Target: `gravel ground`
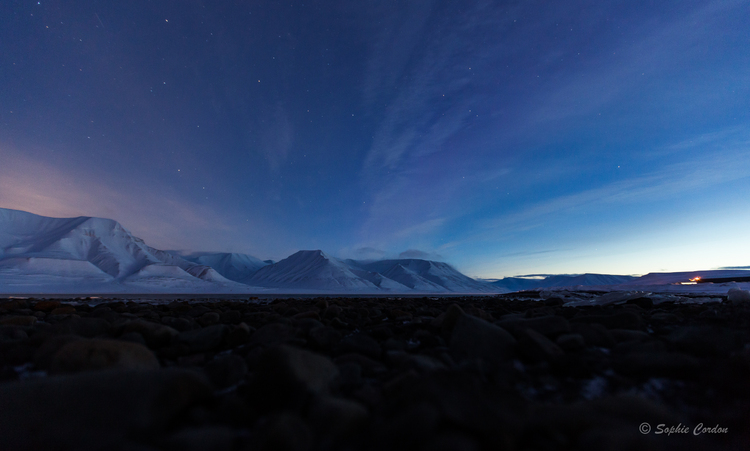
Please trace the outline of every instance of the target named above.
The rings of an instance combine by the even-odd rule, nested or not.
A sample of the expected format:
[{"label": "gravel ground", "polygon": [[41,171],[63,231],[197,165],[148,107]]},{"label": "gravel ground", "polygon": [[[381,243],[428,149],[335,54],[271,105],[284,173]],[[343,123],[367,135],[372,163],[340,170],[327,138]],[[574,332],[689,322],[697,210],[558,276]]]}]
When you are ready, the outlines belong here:
[{"label": "gravel ground", "polygon": [[437,298],[323,298],[198,302],[187,299],[155,303],[96,300],[96,305],[79,300],[0,299],[0,449],[7,450],[481,450],[684,450],[747,449],[750,437],[750,303],[729,301],[689,304],[631,296],[621,305],[565,306],[562,298],[518,293],[498,296]]}]

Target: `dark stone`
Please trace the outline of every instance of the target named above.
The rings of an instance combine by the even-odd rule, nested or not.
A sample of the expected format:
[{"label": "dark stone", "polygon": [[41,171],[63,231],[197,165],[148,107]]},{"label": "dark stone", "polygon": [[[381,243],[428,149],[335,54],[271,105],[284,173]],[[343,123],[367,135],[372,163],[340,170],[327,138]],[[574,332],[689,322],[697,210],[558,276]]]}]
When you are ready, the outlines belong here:
[{"label": "dark stone", "polygon": [[236,444],[240,441],[238,432],[231,428],[226,426],[203,426],[184,429],[172,434],[160,443],[167,451],[231,451],[237,448]]},{"label": "dark stone", "polygon": [[225,324],[237,324],[241,322],[242,316],[241,312],[234,310],[229,310],[221,313],[220,318],[221,322]]},{"label": "dark stone", "polygon": [[344,337],[339,343],[339,353],[353,352],[363,354],[376,359],[380,357],[382,351],[380,346],[376,340],[369,336],[363,333],[357,333]]},{"label": "dark stone", "polygon": [[59,349],[55,354],[50,365],[50,373],[68,373],[86,371],[111,369],[134,370],[154,370],[160,367],[159,361],[153,353],[143,345],[119,340],[91,339],[85,339],[71,341]]},{"label": "dark stone", "polygon": [[186,318],[178,317],[166,316],[161,317],[161,322],[166,325],[173,328],[179,332],[189,331],[194,329],[194,321]]},{"label": "dark stone", "polygon": [[499,320],[494,323],[515,335],[526,329],[531,329],[545,336],[553,338],[559,335],[570,332],[571,328],[569,323],[564,317],[558,316],[542,316],[542,317]]},{"label": "dark stone", "polygon": [[248,366],[243,358],[233,354],[218,357],[210,361],[205,365],[204,369],[210,380],[214,386],[220,389],[232,386],[240,383],[248,372]]},{"label": "dark stone", "polygon": [[304,350],[285,345],[281,345],[267,350],[261,355],[256,368],[252,385],[250,400],[263,410],[281,410],[287,408],[301,408],[312,395],[327,393],[339,375],[338,367],[327,357]]},{"label": "dark stone", "polygon": [[338,356],[334,360],[334,362],[339,365],[350,363],[354,363],[360,366],[366,376],[374,376],[385,373],[387,370],[383,364],[364,355],[356,353],[349,353]]},{"label": "dark stone", "polygon": [[198,323],[205,327],[221,323],[221,318],[220,314],[212,311],[205,313],[197,318]]},{"label": "dark stone", "polygon": [[580,315],[573,317],[571,321],[581,323],[595,323],[600,324],[609,329],[644,329],[644,323],[641,317],[636,312],[629,310],[618,310],[608,314]]},{"label": "dark stone", "polygon": [[510,333],[500,327],[479,318],[464,314],[456,319],[450,339],[450,348],[451,356],[458,361],[469,359],[477,359],[482,360],[491,366],[499,365],[513,356],[513,347],[516,341]]},{"label": "dark stone", "polygon": [[564,334],[557,337],[556,344],[563,350],[569,352],[575,352],[583,349],[587,345],[582,335],[578,334]]},{"label": "dark stone", "polygon": [[729,328],[720,326],[704,325],[699,326],[686,326],[680,327],[672,332],[666,337],[666,341],[676,349],[681,351],[700,356],[728,355],[732,351],[739,347],[738,336]]},{"label": "dark stone", "polygon": [[640,353],[630,353],[616,360],[613,364],[614,369],[620,373],[629,376],[643,378],[645,379],[655,377],[667,377],[681,379],[691,379],[696,377],[701,365],[701,361],[694,357],[685,354],[677,353],[649,352],[651,353],[642,352]]},{"label": "dark stone", "polygon": [[313,443],[313,433],[307,424],[297,415],[289,413],[281,413],[264,418],[260,420],[257,426],[258,433],[257,438],[257,448],[261,450],[276,451],[308,451],[312,449]]},{"label": "dark stone", "polygon": [[91,450],[114,449],[127,440],[144,441],[152,438],[163,430],[190,406],[207,398],[211,392],[208,383],[192,371],[170,369],[153,371],[109,371],[52,377],[0,384],[0,433],[3,451],[16,451],[41,449],[56,450]]},{"label": "dark stone", "polygon": [[631,305],[636,305],[640,307],[645,309],[652,308],[654,305],[653,300],[647,297],[638,297],[640,298],[632,299],[626,301],[626,304]]},{"label": "dark stone", "polygon": [[535,362],[548,361],[556,361],[564,357],[565,353],[560,347],[543,335],[536,331],[531,329],[526,329],[519,333],[518,338],[517,348],[519,355],[529,361]]},{"label": "dark stone", "polygon": [[338,331],[331,328],[324,327],[322,328],[316,328],[309,331],[308,336],[309,341],[316,349],[325,350],[329,350],[341,340],[342,334]]},{"label": "dark stone", "polygon": [[229,331],[229,326],[221,324],[207,327],[200,329],[182,332],[175,337],[176,342],[184,344],[194,351],[207,351],[217,347],[221,344],[224,337]]},{"label": "dark stone", "polygon": [[60,334],[73,334],[88,338],[91,338],[107,334],[110,328],[110,325],[105,319],[89,317],[84,318],[73,316],[62,320],[53,325],[53,332]]},{"label": "dark stone", "polygon": [[460,316],[466,315],[462,308],[456,304],[451,304],[446,311],[440,322],[435,326],[440,327],[442,337],[446,338],[450,337],[456,324]]},{"label": "dark stone", "polygon": [[600,324],[594,323],[593,324],[587,323],[571,323],[571,332],[577,334],[581,335],[584,339],[587,345],[608,348],[612,348],[615,344],[615,340],[607,329]]},{"label": "dark stone", "polygon": [[175,329],[166,325],[143,320],[134,320],[123,325],[121,330],[123,334],[131,332],[136,332],[143,336],[148,346],[152,348],[158,348],[167,345],[172,341],[173,337],[177,336],[179,332]]},{"label": "dark stone", "polygon": [[273,346],[289,342],[297,336],[300,330],[286,323],[276,322],[264,326],[255,331],[250,339],[249,344],[256,345]]}]

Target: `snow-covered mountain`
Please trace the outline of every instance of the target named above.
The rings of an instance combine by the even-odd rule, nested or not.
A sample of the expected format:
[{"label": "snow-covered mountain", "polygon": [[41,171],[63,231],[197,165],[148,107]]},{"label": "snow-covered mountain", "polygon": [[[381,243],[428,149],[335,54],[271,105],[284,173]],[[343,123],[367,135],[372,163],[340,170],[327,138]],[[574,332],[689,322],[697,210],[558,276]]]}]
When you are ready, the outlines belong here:
[{"label": "snow-covered mountain", "polygon": [[224,277],[230,280],[242,283],[246,282],[261,268],[270,264],[250,255],[238,253],[212,253],[206,252],[192,253],[184,255],[176,252],[169,252],[193,263],[211,267]]},{"label": "snow-covered mountain", "polygon": [[95,287],[99,290],[122,291],[151,291],[150,284],[158,291],[171,287],[202,291],[223,291],[239,287],[209,266],[195,263],[149,246],[133,235],[114,220],[89,217],[65,218],[50,218],[16,210],[0,209],[0,292],[16,292],[30,289],[40,291],[60,291],[55,288],[62,285],[61,290],[78,289],[84,290],[88,287]]},{"label": "snow-covered mountain", "polygon": [[372,262],[361,262],[353,260],[341,260],[330,256],[319,250],[300,251],[277,263],[262,268],[247,282],[257,286],[336,291],[378,292],[382,291],[439,293],[454,292],[497,292],[491,285],[470,278],[460,273],[446,263],[415,259],[388,260]]},{"label": "snow-covered mountain", "polygon": [[531,290],[541,288],[566,287],[607,285],[617,285],[631,282],[639,278],[634,276],[595,274],[588,273],[579,275],[553,275],[530,277],[507,277],[490,283],[496,287],[505,289],[512,292],[526,290]]},{"label": "snow-covered mountain", "polygon": [[350,291],[378,291],[382,289],[389,289],[409,291],[408,288],[376,274],[352,267],[345,262],[329,256],[320,250],[302,250],[276,263],[264,267],[257,271],[248,283],[259,286],[283,288],[294,288],[343,292]]},{"label": "snow-covered mountain", "polygon": [[419,259],[396,259],[370,262],[364,262],[348,261],[352,264],[369,271],[378,273],[401,284],[418,291],[425,292],[494,292],[500,291],[489,284],[469,278],[446,263]]}]

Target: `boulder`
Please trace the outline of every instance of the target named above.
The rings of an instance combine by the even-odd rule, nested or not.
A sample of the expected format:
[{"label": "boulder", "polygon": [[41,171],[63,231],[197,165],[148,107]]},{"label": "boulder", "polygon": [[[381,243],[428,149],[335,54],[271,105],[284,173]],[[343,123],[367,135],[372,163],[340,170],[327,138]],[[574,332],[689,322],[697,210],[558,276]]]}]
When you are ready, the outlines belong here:
[{"label": "boulder", "polygon": [[450,351],[452,356],[456,361],[471,360],[481,360],[492,366],[499,365],[513,356],[513,347],[516,341],[511,334],[502,328],[479,318],[465,314],[461,314],[456,319],[450,339]]},{"label": "boulder", "polygon": [[520,332],[526,329],[531,329],[545,336],[554,338],[559,335],[570,332],[570,324],[564,317],[558,316],[541,316],[543,317],[509,319],[496,321],[495,324],[507,330],[515,335]]},{"label": "boulder", "polygon": [[152,348],[157,348],[168,345],[175,336],[180,333],[175,329],[166,325],[143,320],[135,320],[127,323],[122,327],[122,333],[136,332],[143,336],[148,346]]},{"label": "boulder", "polygon": [[191,351],[198,352],[210,350],[220,345],[225,336],[229,331],[229,326],[221,324],[217,324],[199,329],[181,332],[175,338],[176,342],[182,344],[187,345]]},{"label": "boulder", "polygon": [[250,401],[265,410],[275,410],[287,408],[298,408],[304,405],[310,396],[327,393],[339,375],[338,367],[327,357],[297,348],[285,345],[267,349],[260,357],[255,373]]},{"label": "boulder", "polygon": [[750,291],[737,288],[730,288],[727,295],[727,300],[731,302],[750,302]]},{"label": "boulder", "polygon": [[139,344],[120,340],[96,339],[73,340],[60,348],[55,354],[51,362],[50,369],[51,373],[67,373],[96,370],[110,369],[147,370],[158,369],[160,365],[158,360],[152,352],[144,346]]}]

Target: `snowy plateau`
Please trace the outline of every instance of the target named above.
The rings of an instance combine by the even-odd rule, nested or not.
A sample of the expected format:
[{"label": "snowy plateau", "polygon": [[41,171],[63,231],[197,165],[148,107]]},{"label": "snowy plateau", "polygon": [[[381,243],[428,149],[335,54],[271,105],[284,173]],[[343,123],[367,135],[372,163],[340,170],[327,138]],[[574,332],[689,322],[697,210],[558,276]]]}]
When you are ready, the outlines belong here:
[{"label": "snowy plateau", "polygon": [[302,250],[278,262],[264,261],[249,255],[236,253],[185,253],[155,249],[136,237],[114,220],[93,217],[51,218],[22,211],[0,208],[0,294],[100,294],[139,293],[188,294],[192,293],[317,294],[488,294],[530,290],[595,289],[605,291],[622,291],[643,290],[666,292],[726,293],[729,288],[736,287],[747,289],[748,283],[682,285],[685,281],[697,277],[750,277],[750,271],[700,271],[680,273],[654,273],[640,277],[594,274],[535,277],[510,277],[494,281],[475,280],[461,273],[447,263],[418,259],[401,259],[370,261],[344,260],[332,257],[320,250]]}]

